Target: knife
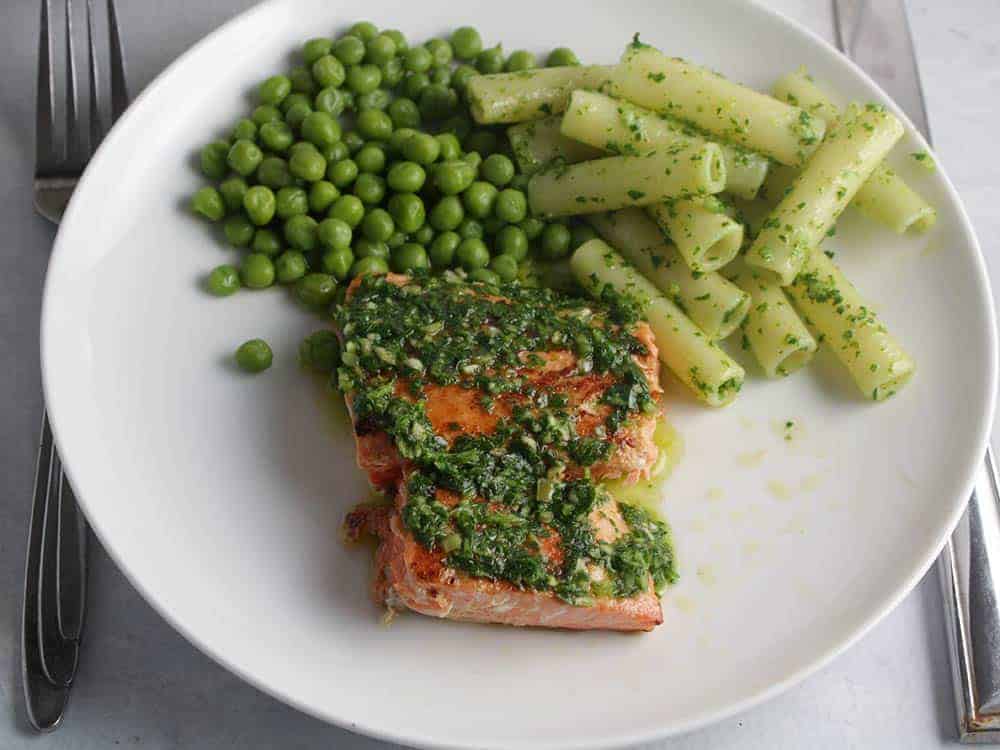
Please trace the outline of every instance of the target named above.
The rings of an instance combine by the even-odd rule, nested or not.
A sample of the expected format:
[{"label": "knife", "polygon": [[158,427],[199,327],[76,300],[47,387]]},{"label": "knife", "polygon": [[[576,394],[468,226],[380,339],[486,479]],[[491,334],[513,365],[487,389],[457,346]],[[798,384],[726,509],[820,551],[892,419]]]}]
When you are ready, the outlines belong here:
[{"label": "knife", "polygon": [[[979,468],[967,510],[941,553],[938,564],[946,612],[949,656],[952,669],[960,740],[972,743],[1000,743],[1000,496],[992,451],[989,447]],[[838,47],[861,67],[901,107],[929,144],[931,137],[905,0],[832,0]]]}]

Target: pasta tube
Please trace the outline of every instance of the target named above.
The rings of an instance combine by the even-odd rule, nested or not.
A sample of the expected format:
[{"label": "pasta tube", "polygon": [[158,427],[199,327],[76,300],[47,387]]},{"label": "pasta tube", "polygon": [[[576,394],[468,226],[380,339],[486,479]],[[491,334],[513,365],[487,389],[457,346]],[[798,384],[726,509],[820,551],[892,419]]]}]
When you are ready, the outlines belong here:
[{"label": "pasta tube", "polygon": [[561,66],[506,73],[475,76],[469,79],[466,92],[471,112],[476,121],[484,124],[521,122],[536,119],[564,111],[572,91],[576,89],[591,89],[614,92],[616,66]]},{"label": "pasta tube", "polygon": [[556,159],[560,159],[570,164],[600,157],[603,152],[585,144],[567,137],[560,132],[561,117],[556,115],[545,119],[521,123],[508,128],[507,133],[514,157],[523,173],[530,174]]},{"label": "pasta tube", "polygon": [[532,212],[537,215],[556,216],[592,213],[616,209],[631,205],[648,205],[676,198],[692,197],[720,192],[724,186],[726,177],[721,151],[716,144],[706,143],[699,146],[665,149],[640,156],[614,156],[551,169],[535,174],[528,184],[528,197]]},{"label": "pasta tube", "polygon": [[593,296],[600,299],[606,287],[635,300],[654,333],[661,361],[700,399],[712,406],[724,406],[734,399],[742,385],[745,374],[742,368],[701,332],[681,310],[601,239],[593,239],[578,247],[569,262],[575,278]]},{"label": "pasta tube", "polygon": [[[936,210],[887,165],[883,162],[874,171],[858,192],[852,204],[868,217],[885,225],[897,233],[903,233],[912,228],[920,232],[928,230],[936,222]],[[774,85],[772,92],[778,98],[803,108],[825,119],[831,129],[841,117],[841,113],[825,91],[814,82],[803,68],[781,78]]]},{"label": "pasta tube", "polygon": [[770,157],[783,164],[799,165],[804,163],[822,140],[825,132],[825,122],[801,109],[731,81],[718,74],[676,58],[671,58],[650,47],[634,46],[626,51],[616,79],[621,97],[659,113],[682,119],[717,137]]},{"label": "pasta tube", "polygon": [[714,271],[728,264],[738,253],[742,244],[744,231],[743,225],[726,215],[719,201],[710,196],[709,198],[679,200],[650,206],[646,211],[670,237],[687,265],[694,271]]},{"label": "pasta tube", "polygon": [[782,289],[767,275],[746,265],[741,259],[726,267],[725,276],[751,296],[752,300],[742,326],[745,346],[749,347],[767,377],[786,376],[806,365],[813,357],[817,348],[817,342],[791,305]]},{"label": "pasta tube", "polygon": [[[578,90],[573,92],[562,120],[562,135],[614,154],[636,154],[678,144],[700,144],[707,140],[684,124],[621,100],[596,92]],[[769,161],[764,157],[736,146],[720,144],[726,166],[726,191],[749,199],[755,196],[768,172]]]},{"label": "pasta tube", "polygon": [[802,271],[787,291],[793,302],[810,326],[819,333],[819,340],[828,344],[865,396],[879,402],[893,395],[910,380],[915,370],[915,364],[835,264],[818,248],[809,253]]},{"label": "pasta tube", "polygon": [[766,221],[747,254],[747,261],[750,265],[776,273],[784,286],[795,280],[809,251],[816,247],[871,173],[902,135],[902,127],[897,118],[879,106],[869,104],[855,117],[844,123],[828,136]]},{"label": "pasta tube", "polygon": [[588,221],[603,239],[629,261],[669,299],[673,301],[710,340],[724,339],[737,328],[746,316],[751,296],[715,272],[700,273],[692,272],[680,256],[676,248],[665,240],[656,224],[640,208],[627,208],[616,212],[589,215]]}]

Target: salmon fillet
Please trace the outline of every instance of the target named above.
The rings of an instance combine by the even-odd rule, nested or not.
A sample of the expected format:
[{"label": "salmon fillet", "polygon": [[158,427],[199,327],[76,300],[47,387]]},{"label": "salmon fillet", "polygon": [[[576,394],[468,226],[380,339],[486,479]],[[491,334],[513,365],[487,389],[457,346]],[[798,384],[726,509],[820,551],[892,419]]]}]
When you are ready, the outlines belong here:
[{"label": "salmon fillet", "polygon": [[[566,602],[552,591],[523,588],[506,581],[472,576],[449,566],[447,552],[422,545],[403,521],[403,512],[410,500],[408,481],[415,468],[401,456],[389,434],[357,417],[351,393],[344,395],[354,423],[358,463],[374,487],[394,496],[392,505],[359,507],[349,514],[344,525],[349,539],[370,533],[378,538],[374,599],[392,609],[407,609],[430,616],[474,622],[584,630],[601,629],[624,631],[649,630],[662,622],[661,606],[651,578],[644,589],[631,597],[597,596],[586,607]],[[517,375],[529,383],[535,393],[560,394],[574,416],[576,433],[581,437],[598,437],[612,444],[609,456],[589,466],[589,477],[634,481],[648,476],[659,452],[653,440],[657,415],[638,413],[608,435],[603,426],[612,408],[601,399],[616,380],[609,373],[579,372],[577,356],[567,348],[538,352],[521,352]],[[461,437],[488,435],[513,414],[524,398],[518,393],[497,395],[488,409],[482,402],[483,393],[467,385],[420,382],[416,386],[404,377],[395,381],[394,394],[399,399],[422,402],[431,428],[448,446]],[[630,530],[616,502],[609,497],[588,515],[595,540],[611,545]],[[630,332],[643,346],[633,358],[647,382],[649,391],[657,400],[662,392],[659,382],[656,344],[649,326],[640,320]],[[539,540],[542,554],[555,566],[563,560],[563,541],[554,530]],[[434,496],[444,506],[453,507],[462,499],[452,491],[438,488]],[[588,470],[571,462],[565,469],[566,480],[587,475]],[[409,282],[409,277],[390,274],[387,279],[398,286]],[[598,582],[603,570],[592,565],[588,573]],[[352,296],[359,282],[357,278],[347,292]]]}]

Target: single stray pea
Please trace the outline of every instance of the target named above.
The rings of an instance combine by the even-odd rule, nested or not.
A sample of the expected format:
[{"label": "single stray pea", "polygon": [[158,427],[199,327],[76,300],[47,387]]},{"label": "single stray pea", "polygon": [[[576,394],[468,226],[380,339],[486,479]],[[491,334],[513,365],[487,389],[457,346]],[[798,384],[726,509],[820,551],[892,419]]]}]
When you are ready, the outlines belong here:
[{"label": "single stray pea", "polygon": [[240,345],[235,354],[235,360],[239,368],[249,373],[259,373],[269,368],[273,360],[273,353],[269,345],[263,339],[251,339]]},{"label": "single stray pea", "polygon": [[212,295],[220,297],[228,296],[238,291],[241,285],[238,271],[233,265],[224,264],[213,269],[208,276],[206,282],[206,286],[208,290]]}]

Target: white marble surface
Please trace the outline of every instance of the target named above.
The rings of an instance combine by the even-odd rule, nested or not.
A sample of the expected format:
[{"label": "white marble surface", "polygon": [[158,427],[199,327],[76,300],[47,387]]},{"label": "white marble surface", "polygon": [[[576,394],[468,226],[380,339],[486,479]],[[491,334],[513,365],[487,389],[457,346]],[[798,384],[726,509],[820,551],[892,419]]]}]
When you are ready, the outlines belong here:
[{"label": "white marble surface", "polygon": [[[100,551],[95,552],[87,639],[74,698],[63,729],[42,738],[29,734],[24,723],[18,676],[17,625],[31,474],[41,404],[37,355],[39,296],[52,229],[31,213],[29,191],[32,162],[33,93],[38,0],[5,0],[0,8],[0,153],[0,222],[6,242],[0,253],[0,350],[5,354],[0,376],[0,530],[0,747],[87,750],[120,746],[156,748],[386,748],[390,746],[321,724],[276,702],[243,683],[194,649],[149,609]],[[754,748],[936,748],[956,745],[950,679],[945,656],[943,622],[936,578],[930,577],[861,642],[823,671],[769,703],[703,731],[647,746],[647,750]],[[1000,230],[1000,173],[994,135],[1000,111],[1000,4],[995,0],[911,0],[913,22],[937,150],[973,217],[997,286],[1000,250],[994,239]],[[169,3],[119,0],[133,91],[137,91],[182,50],[230,16],[253,3],[248,0],[175,0]],[[832,22],[828,0],[772,0],[772,5],[831,39]]]}]

